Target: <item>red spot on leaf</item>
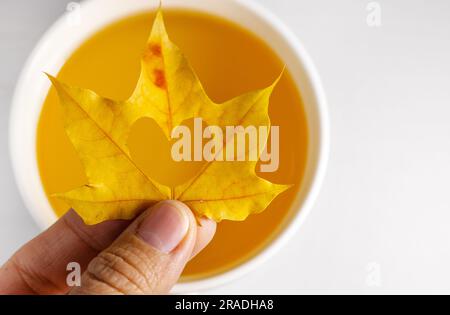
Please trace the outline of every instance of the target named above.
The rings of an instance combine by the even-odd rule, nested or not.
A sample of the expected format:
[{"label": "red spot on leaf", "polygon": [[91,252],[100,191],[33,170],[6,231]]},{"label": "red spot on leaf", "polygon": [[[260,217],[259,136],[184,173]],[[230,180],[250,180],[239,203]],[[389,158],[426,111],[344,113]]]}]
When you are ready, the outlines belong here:
[{"label": "red spot on leaf", "polygon": [[152,54],[159,57],[162,56],[162,50],[161,45],[157,44],[152,44],[150,45],[150,49],[152,53]]},{"label": "red spot on leaf", "polygon": [[165,73],[163,70],[157,69],[155,70],[154,71],[154,77],[155,77],[154,81],[155,85],[162,89],[167,89],[166,78]]},{"label": "red spot on leaf", "polygon": [[157,44],[152,44],[152,43],[148,45],[144,53],[144,60],[148,60],[154,57],[158,57],[158,58],[162,57],[162,49],[161,45]]}]

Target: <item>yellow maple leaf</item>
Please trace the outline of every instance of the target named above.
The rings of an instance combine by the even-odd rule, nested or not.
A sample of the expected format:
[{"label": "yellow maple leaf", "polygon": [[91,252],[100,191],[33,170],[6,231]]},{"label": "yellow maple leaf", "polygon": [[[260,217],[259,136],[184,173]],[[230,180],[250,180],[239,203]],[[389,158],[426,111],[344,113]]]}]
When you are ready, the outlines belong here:
[{"label": "yellow maple leaf", "polygon": [[115,219],[132,219],[144,209],[161,200],[176,199],[186,203],[198,216],[205,216],[218,222],[222,220],[244,221],[250,214],[263,212],[277,195],[290,187],[285,185],[276,185],[258,177],[255,172],[257,162],[228,162],[214,161],[207,163],[197,175],[186,183],[172,189],[157,182],[148,176],[133,162],[127,144],[128,135],[134,123],[144,117],[154,119],[169,139],[173,129],[188,119],[200,117],[211,126],[271,126],[268,112],[269,98],[276,84],[264,89],[245,94],[223,104],[216,104],[210,100],[184,55],[170,40],[165,29],[162,13],[159,10],[142,59],[141,75],[133,95],[127,101],[119,102],[104,98],[89,90],[67,85],[49,76],[58,93],[62,106],[66,132],[79,155],[88,179],[88,184],[68,192],[54,195],[76,210],[88,225]]}]

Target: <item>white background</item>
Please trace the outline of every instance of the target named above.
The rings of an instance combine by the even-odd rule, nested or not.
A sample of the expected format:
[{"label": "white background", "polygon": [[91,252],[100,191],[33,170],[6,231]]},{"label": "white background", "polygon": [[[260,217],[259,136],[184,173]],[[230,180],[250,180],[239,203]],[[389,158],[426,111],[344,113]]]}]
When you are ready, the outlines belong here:
[{"label": "white background", "polygon": [[[291,27],[306,46],[315,61],[323,80],[329,100],[332,128],[332,147],[329,171],[319,199],[306,223],[292,241],[273,259],[243,279],[207,293],[240,294],[335,293],[450,293],[450,11],[450,0],[378,0],[382,8],[382,26],[378,28],[369,27],[366,22],[368,0],[257,0],[269,8]],[[13,89],[23,63],[40,36],[64,12],[67,2],[60,0],[0,0],[0,263],[4,262],[18,247],[39,232],[18,195],[10,165],[8,147],[8,119]]]}]

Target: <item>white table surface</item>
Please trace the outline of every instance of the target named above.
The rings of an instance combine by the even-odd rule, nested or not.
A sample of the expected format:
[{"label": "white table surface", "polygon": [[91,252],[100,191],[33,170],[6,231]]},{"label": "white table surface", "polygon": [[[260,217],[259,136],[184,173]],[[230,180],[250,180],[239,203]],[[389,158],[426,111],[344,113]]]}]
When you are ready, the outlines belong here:
[{"label": "white table surface", "polygon": [[[289,25],[303,41],[316,63],[323,80],[329,100],[332,128],[332,148],[328,174],[319,199],[306,223],[296,236],[278,255],[243,279],[209,292],[215,294],[366,293],[450,293],[450,169],[450,0],[379,0],[382,10],[382,27],[369,27],[366,22],[368,0],[257,0],[268,7]],[[65,9],[67,2],[59,0],[0,0],[0,262],[4,262],[18,247],[39,232],[21,200],[14,182],[8,151],[8,123],[11,97],[16,80],[27,56],[41,35]]]}]

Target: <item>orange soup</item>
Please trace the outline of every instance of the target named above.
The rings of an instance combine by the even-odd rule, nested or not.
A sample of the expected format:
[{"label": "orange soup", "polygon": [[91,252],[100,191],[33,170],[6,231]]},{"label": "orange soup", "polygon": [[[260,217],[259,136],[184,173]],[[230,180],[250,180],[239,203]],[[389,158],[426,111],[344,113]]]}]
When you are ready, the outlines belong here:
[{"label": "orange soup", "polygon": [[[287,70],[275,90],[270,102],[270,115],[273,125],[280,126],[280,166],[277,172],[258,175],[276,183],[295,184],[294,188],[281,195],[261,214],[251,216],[246,222],[223,222],[218,225],[217,233],[212,243],[188,265],[184,272],[184,280],[216,274],[230,269],[255,255],[269,242],[289,211],[300,186],[306,165],[308,133],[307,124],[300,94]],[[278,77],[284,65],[267,43],[247,30],[221,18],[189,11],[170,10],[165,12],[165,19],[169,35],[185,54],[202,82],[208,95],[216,102],[220,103],[243,93],[268,86]],[[140,69],[140,58],[151,30],[154,13],[151,12],[127,18],[107,27],[82,44],[70,57],[58,75],[59,79],[69,84],[91,89],[103,96],[118,100],[128,99],[136,85]],[[87,183],[84,172],[76,153],[64,131],[59,100],[52,87],[45,101],[38,126],[37,141],[37,154],[41,180],[54,211],[59,217],[68,210],[68,206],[59,200],[50,197],[51,193],[67,191]],[[155,123],[149,119],[143,119],[134,126],[129,139],[129,146],[136,163],[156,180],[169,185],[181,184],[198,171],[198,165],[186,163],[175,163],[170,158],[170,146]]]}]

